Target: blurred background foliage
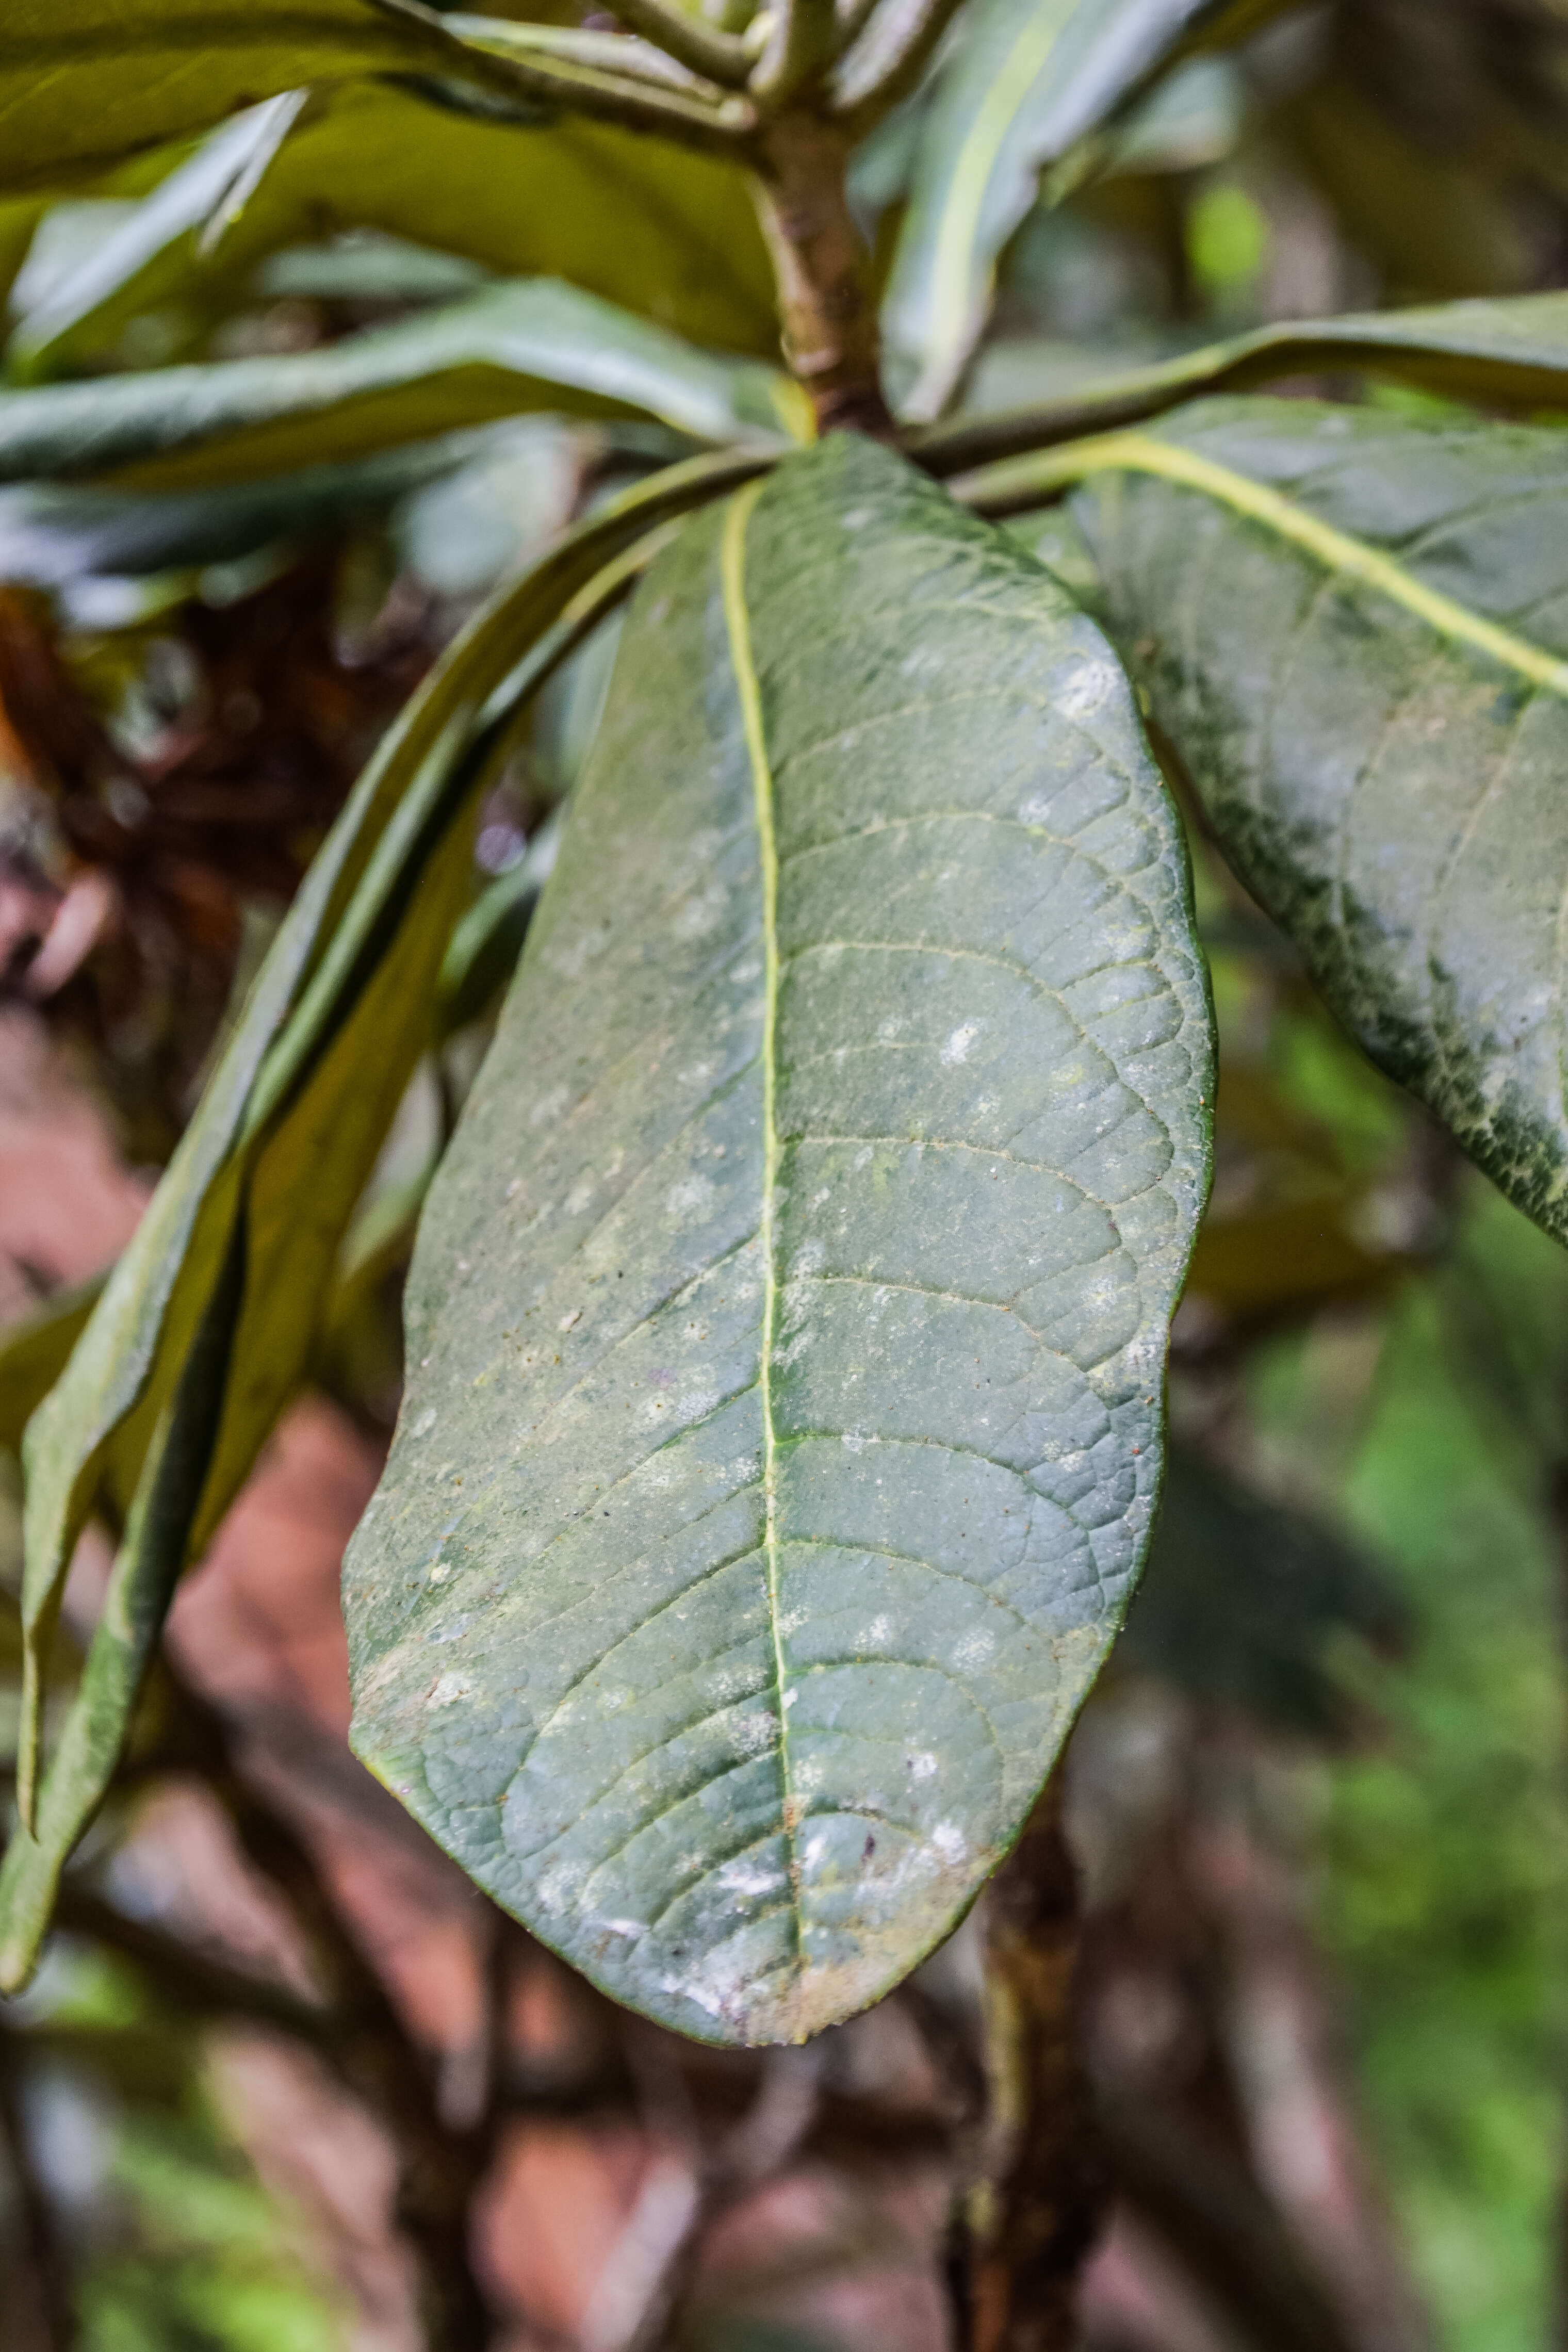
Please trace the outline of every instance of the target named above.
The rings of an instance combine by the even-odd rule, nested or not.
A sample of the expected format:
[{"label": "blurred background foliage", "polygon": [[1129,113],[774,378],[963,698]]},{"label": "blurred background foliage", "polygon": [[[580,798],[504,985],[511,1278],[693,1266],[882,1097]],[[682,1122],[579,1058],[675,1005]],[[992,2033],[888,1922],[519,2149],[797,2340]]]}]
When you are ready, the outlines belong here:
[{"label": "blurred background foliage", "polygon": [[[1085,2293],[1084,2341],[1099,2352],[1210,2352],[1311,2344],[1374,2352],[1524,2352],[1566,2340],[1568,1987],[1568,1265],[1338,1034],[1279,935],[1224,870],[1173,767],[1190,825],[1222,1044],[1217,1180],[1174,1342],[1172,1486],[1144,1594],[1074,1743],[1069,1814],[1088,1893],[1084,2030],[1118,2205]],[[768,2086],[752,2064],[654,2049],[416,1857],[350,1777],[331,1679],[331,1567],[396,1408],[398,1286],[421,1185],[472,1076],[604,693],[613,624],[552,688],[482,819],[474,902],[443,978],[449,1033],[416,1085],[345,1255],[310,1430],[275,1460],[250,1555],[239,1544],[174,1643],[122,1788],[88,1844],[44,1976],[0,2013],[0,2135],[8,2343],[118,2352],[319,2352],[419,2341],[392,2209],[428,2252],[476,2199],[479,2273],[513,2345],[768,2347],[940,2345],[944,2215],[973,2169],[963,2084],[963,1953],[889,2007],[926,2037],[924,2058],[848,2027],[818,2060],[795,2216],[761,2203],[746,2237],[617,2320],[609,2276],[672,2104],[710,2135]],[[482,404],[463,427],[237,487],[11,487],[0,492],[0,1414],[26,1349],[59,1349],[79,1284],[110,1258],[179,1132],[231,1003],[377,731],[484,591],[584,506],[688,445],[677,426],[510,416]],[[1281,317],[1568,284],[1568,12],[1558,0],[1329,0],[1168,77],[1070,194],[1030,209],[1002,253],[990,328],[961,397],[984,408]],[[502,131],[381,90],[313,112],[216,246],[180,224],[100,300],[92,272],[192,150],[142,160],[78,191],[0,203],[13,383],[300,352],[436,311],[519,272],[565,274],[714,350],[770,354],[766,268],[735,175],[684,156],[643,187],[636,139],[574,129],[535,168]],[[921,93],[858,159],[856,200],[884,263],[907,208]],[[387,2147],[435,2148],[453,2180],[414,2212]],[[360,2040],[324,2049],[318,2008],[337,1967],[356,1984]],[[1044,559],[1092,596],[1088,554],[1060,518],[1026,530]],[[406,2046],[440,2056],[434,2110],[398,2085]],[[15,1470],[0,1494],[0,1584],[16,1587]],[[721,2240],[746,2191],[733,2166],[707,2216]],[[463,2019],[489,1985],[489,2045]],[[267,1618],[279,1574],[300,1613]],[[236,1662],[258,1625],[264,1671]]]}]

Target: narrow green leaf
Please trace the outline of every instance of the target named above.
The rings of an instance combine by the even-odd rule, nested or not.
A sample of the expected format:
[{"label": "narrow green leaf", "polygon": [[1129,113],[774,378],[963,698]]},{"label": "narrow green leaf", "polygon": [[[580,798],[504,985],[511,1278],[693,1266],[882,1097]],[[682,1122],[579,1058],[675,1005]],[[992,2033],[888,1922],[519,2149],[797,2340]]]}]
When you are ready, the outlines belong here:
[{"label": "narrow green leaf", "polygon": [[297,121],[309,93],[291,90],[247,110],[216,131],[167,177],[85,261],[18,320],[5,351],[7,372],[16,382],[36,381],[68,369],[80,354],[104,346],[123,321],[177,289],[189,268],[268,165]]},{"label": "narrow green leaf", "polygon": [[[242,1478],[307,1357],[320,1299],[300,1271],[331,1255],[360,1185],[351,1184],[353,1153],[374,1156],[374,1118],[391,1109],[365,1077],[370,1062],[405,1074],[425,1042],[443,941],[420,924],[417,884],[443,828],[461,814],[451,803],[461,757],[491,696],[512,696],[510,673],[531,661],[519,684],[531,689],[599,617],[596,576],[653,527],[746,478],[761,461],[740,457],[696,461],[657,477],[583,525],[477,614],[406,708],[361,779],[290,908],[198,1109],[62,1376],[26,1432],[26,1559],[22,1598],[29,1661],[18,1778],[25,1819],[30,1819],[37,1758],[37,1673],[73,1544],[102,1480],[110,1449],[134,1456],[151,1442],[245,1213],[250,1233],[235,1355],[245,1375],[226,1404],[192,1541],[203,1539]],[[392,951],[410,939],[427,963],[413,967]]]},{"label": "narrow green leaf", "polygon": [[320,534],[361,515],[384,510],[410,493],[456,473],[482,457],[482,431],[382,450],[363,460],[317,467],[212,489],[131,492],[82,486],[29,482],[0,491],[0,577],[49,586],[70,584],[91,573],[132,577],[233,561],[278,540]]},{"label": "narrow green leaf", "polygon": [[764,366],[697,352],[663,331],[565,285],[542,280],[493,288],[428,315],[306,353],[133,373],[0,394],[0,480],[110,476],[125,488],[188,489],[364,456],[381,446],[423,439],[521,412],[552,410],[597,416],[651,415],[699,438],[720,443],[755,434],[780,435],[798,409],[786,379]]},{"label": "narrow green leaf", "polygon": [[31,1828],[15,1825],[0,1868],[0,1991],[14,1992],[28,1979],[47,1929],[64,1864],[107,1794],[185,1555],[185,1541],[221,1397],[243,1265],[243,1250],[234,1246],[202,1318],[176,1388],[160,1417],[149,1447],[77,1690],[72,1696]]},{"label": "narrow green leaf", "polygon": [[1035,201],[1040,172],[1062,159],[1149,80],[1151,74],[1202,21],[1226,12],[1226,0],[979,0],[920,133],[906,221],[900,236],[883,311],[883,331],[893,372],[913,381],[900,405],[917,422],[937,415],[952,395],[984,322],[997,257]]},{"label": "narrow green leaf", "polygon": [[1073,507],[1100,564],[1107,608],[1232,860],[1257,896],[1295,938],[1329,1001],[1378,1063],[1425,1099],[1506,1192],[1551,1233],[1568,1241],[1568,1108],[1564,1102],[1563,968],[1568,847],[1568,436],[1541,428],[1426,423],[1309,403],[1230,400],[1202,404],[1152,433],[1112,435],[979,477],[1021,499],[1023,475],[1086,486]]},{"label": "narrow green leaf", "polygon": [[1510,299],[1469,300],[1383,313],[1352,314],[1321,320],[1280,322],[1163,362],[1072,388],[1058,399],[987,415],[963,415],[909,437],[907,454],[938,477],[1147,419],[1200,394],[1238,390],[1300,373],[1350,370],[1412,384],[1442,396],[1520,411],[1568,408],[1568,295],[1553,292]]},{"label": "narrow green leaf", "polygon": [[479,1883],[614,1996],[701,2039],[798,2039],[874,2000],[947,1933],[1017,1832],[1119,1620],[1138,1566],[1159,1481],[1165,1330],[1206,1184],[1211,1035],[1180,831],[1106,640],[1046,572],[869,442],[837,436],[681,533],[632,604],[606,709],[499,1031],[423,1217],[408,1295],[408,1389],[390,1465],[344,1566],[359,1751]]}]

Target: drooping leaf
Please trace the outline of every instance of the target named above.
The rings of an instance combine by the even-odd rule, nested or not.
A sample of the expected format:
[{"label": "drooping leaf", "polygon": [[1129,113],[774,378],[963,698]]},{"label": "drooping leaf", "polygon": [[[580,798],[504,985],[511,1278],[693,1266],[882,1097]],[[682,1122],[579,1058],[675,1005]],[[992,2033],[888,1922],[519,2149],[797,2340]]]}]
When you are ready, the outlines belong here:
[{"label": "drooping leaf", "polygon": [[979,0],[921,130],[907,213],[883,310],[883,331],[893,373],[905,378],[900,408],[913,421],[933,418],[950,398],[982,327],[998,256],[1034,203],[1041,172],[1059,163],[1145,83],[1163,60],[1205,22],[1237,13],[1227,0]]},{"label": "drooping leaf", "polygon": [[0,189],[60,183],[207,127],[232,111],[289,89],[390,72],[484,72],[440,26],[378,8],[364,0],[8,0],[0,28]]},{"label": "drooping leaf", "polygon": [[1301,402],[1227,400],[1201,404],[1152,433],[1110,435],[976,478],[1085,483],[1073,509],[1100,562],[1107,607],[1231,859],[1261,902],[1292,933],[1330,1003],[1380,1065],[1424,1098],[1506,1192],[1550,1232],[1568,1240],[1568,1107],[1564,1106],[1563,919],[1568,866],[1568,436],[1535,427],[1428,423]]},{"label": "drooping leaf", "polygon": [[122,320],[179,287],[182,276],[270,163],[297,121],[309,93],[292,90],[249,109],[215,131],[36,306],[20,316],[5,349],[7,372],[16,381],[34,381],[68,368],[79,352],[104,345]]},{"label": "drooping leaf", "polygon": [[1351,370],[1416,386],[1444,397],[1519,411],[1568,408],[1568,295],[1554,292],[1500,299],[1476,299],[1382,313],[1352,314],[1319,320],[1280,322],[1193,352],[1097,382],[1073,383],[1058,399],[971,416],[962,415],[910,438],[910,455],[940,477],[1084,435],[1142,421],[1200,394],[1238,390],[1296,374]]},{"label": "drooping leaf", "polygon": [[[221,1402],[243,1268],[243,1248],[231,1246],[195,1332],[174,1389],[153,1429],[78,1686],[71,1696],[31,1828],[15,1823],[0,1867],[0,1987],[10,1992],[27,1980],[48,1923],[61,1869],[108,1790],[185,1554],[190,1518],[204,1479],[208,1447]],[[29,1706],[37,1707],[45,1677],[32,1648],[24,1647],[23,1706],[18,1727],[17,1769],[24,1769]]]},{"label": "drooping leaf", "polygon": [[565,285],[542,280],[496,287],[428,315],[305,353],[149,372],[0,394],[0,480],[110,476],[126,488],[196,488],[349,458],[525,411],[559,410],[594,416],[650,415],[700,438],[721,442],[759,433],[779,435],[801,409],[784,376],[755,363],[700,354],[661,330]]},{"label": "drooping leaf", "polygon": [[429,1033],[436,978],[466,866],[450,851],[476,780],[463,773],[486,703],[533,689],[599,616],[605,568],[661,521],[747,478],[757,459],[700,460],[655,478],[578,529],[474,617],[387,734],[294,898],[204,1098],[62,1376],[27,1429],[26,1557],[23,1595],[28,1667],[18,1779],[25,1820],[35,1820],[37,1674],[71,1550],[113,1451],[121,1482],[161,1425],[184,1363],[244,1226],[231,1379],[186,1522],[190,1543],[199,1548],[247,1473],[310,1352],[328,1269],[407,1075]]},{"label": "drooping leaf", "polygon": [[360,1752],[478,1881],[616,1997],[702,2039],[752,2042],[804,2036],[875,2000],[949,1930],[1018,1830],[1118,1621],[1140,1559],[1159,1478],[1165,1329],[1206,1182],[1210,1034],[1179,829],[1106,641],[1047,573],[872,444],[837,436],[683,533],[644,583],[626,624],[609,700],[500,1026],[424,1215],[408,1295],[408,1386],[391,1463],[344,1566]]}]

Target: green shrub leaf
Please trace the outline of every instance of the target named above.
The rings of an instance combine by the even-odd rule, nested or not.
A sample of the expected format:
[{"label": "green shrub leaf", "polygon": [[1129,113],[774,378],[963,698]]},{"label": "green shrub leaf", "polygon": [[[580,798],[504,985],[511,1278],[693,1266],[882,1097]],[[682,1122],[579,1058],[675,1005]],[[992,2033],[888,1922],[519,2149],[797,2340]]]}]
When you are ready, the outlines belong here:
[{"label": "green shrub leaf", "polygon": [[1239,874],[1297,941],[1331,1003],[1379,1064],[1424,1098],[1500,1185],[1549,1232],[1568,1240],[1568,1111],[1564,1106],[1563,969],[1568,866],[1568,439],[1544,428],[1428,422],[1300,402],[1226,400],[1200,404],[1152,433],[1113,435],[992,476],[1085,480],[1074,508],[1102,568],[1107,610]]},{"label": "green shrub leaf", "polygon": [[884,450],[837,436],[683,532],[637,592],[598,735],[491,1051],[429,1199],[409,1286],[407,1393],[389,1468],[344,1564],[359,1751],[479,1882],[616,1998],[696,2036],[729,2042],[801,2038],[874,2000],[948,1932],[1018,1831],[1119,1620],[1141,1559],[1159,1478],[1166,1328],[1206,1184],[1211,1034],[1179,829],[1107,642],[1047,573]]},{"label": "green shrub leaf", "polygon": [[560,411],[594,416],[652,415],[696,437],[717,442],[761,433],[780,436],[800,409],[786,378],[757,363],[700,354],[663,331],[568,286],[540,280],[492,288],[427,315],[306,353],[127,374],[0,394],[0,480],[110,476],[124,488],[187,489],[354,458],[392,444],[418,440],[526,411]]},{"label": "green shrub leaf", "polygon": [[1100,382],[1077,383],[1057,399],[988,414],[962,415],[909,440],[910,455],[939,475],[1147,419],[1200,394],[1240,390],[1296,374],[1350,370],[1406,383],[1439,396],[1518,410],[1568,408],[1568,295],[1555,292],[1511,299],[1468,300],[1400,310],[1282,322]]},{"label": "green shrub leaf", "polygon": [[[29,1423],[23,1612],[27,1670],[18,1762],[22,1813],[39,1841],[0,1889],[0,1990],[12,1990],[31,1967],[54,1879],[69,1848],[44,1836],[50,1819],[75,1833],[102,1793],[118,1748],[100,1728],[83,1751],[72,1719],[37,1806],[38,1677],[73,1543],[113,1463],[117,1486],[147,1495],[143,1575],[118,1570],[133,1610],[147,1588],[166,1593],[185,1558],[211,1535],[310,1358],[332,1260],[410,1070],[431,1033],[437,973],[469,870],[463,816],[481,779],[486,704],[501,697],[490,731],[578,643],[626,583],[605,568],[660,522],[746,478],[746,461],[733,457],[670,468],[582,526],[477,614],[395,722],[312,866],[269,951],[202,1103],[58,1381]],[[193,1346],[217,1348],[223,1345],[199,1384],[181,1383]],[[103,1704],[90,1654],[81,1704]],[[117,1668],[108,1681],[130,1706],[135,1682]],[[112,1649],[121,1631],[107,1615],[94,1638]],[[87,1796],[72,1778],[89,1765],[100,1777]],[[220,1314],[216,1304],[230,1277],[237,1288]]]},{"label": "green shrub leaf", "polygon": [[206,127],[235,110],[290,89],[385,72],[451,71],[466,54],[433,20],[427,25],[384,11],[363,0],[8,0],[0,29],[0,190],[63,182]]},{"label": "green shrub leaf", "polygon": [[5,350],[7,373],[16,381],[36,380],[68,370],[77,358],[104,345],[119,324],[168,293],[176,291],[195,256],[220,233],[228,209],[241,205],[277,155],[302,112],[310,93],[291,90],[250,108],[220,127],[152,191],[86,258],[17,321]]},{"label": "green shrub leaf", "polygon": [[116,285],[95,292],[98,309],[71,323],[61,354],[71,362],[106,346],[122,320],[177,296],[206,315],[250,301],[258,267],[280,250],[369,229],[467,259],[505,277],[558,276],[700,345],[775,358],[779,341],[769,267],[744,174],[738,167],[616,126],[569,117],[518,122],[485,121],[430,103],[399,87],[372,83],[316,91],[238,213],[215,238],[207,190],[244,131],[229,123],[165,177],[82,278],[114,275]]},{"label": "green shrub leaf", "polygon": [[914,377],[902,408],[914,420],[934,417],[950,398],[984,323],[997,257],[1035,201],[1038,178],[1117,110],[1201,19],[1224,14],[1225,0],[981,0],[967,18],[965,37],[939,87],[917,145],[908,215],[900,234],[883,312],[883,329],[893,371]]}]

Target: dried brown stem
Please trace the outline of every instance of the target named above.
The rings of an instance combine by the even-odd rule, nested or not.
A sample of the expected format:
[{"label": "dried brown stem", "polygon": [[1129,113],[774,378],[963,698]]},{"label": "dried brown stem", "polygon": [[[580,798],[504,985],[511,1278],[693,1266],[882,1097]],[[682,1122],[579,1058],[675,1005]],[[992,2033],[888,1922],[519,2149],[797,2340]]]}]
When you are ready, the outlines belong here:
[{"label": "dried brown stem", "polygon": [[1100,2219],[1104,2191],[1078,2039],[1074,1983],[1079,1930],[1077,1877],[1061,1822],[1061,1779],[1059,1769],[1043,1793],[1016,1847],[986,1895],[985,1928],[989,2064],[995,2148],[987,2225],[983,2224],[971,2273],[973,2352],[1071,2352],[1078,2272]]},{"label": "dried brown stem", "polygon": [[0,2154],[9,2176],[16,2236],[16,2263],[5,2300],[7,2317],[16,2333],[5,2339],[21,2352],[69,2352],[76,2336],[68,2271],[47,2192],[34,2166],[18,2092],[16,2043],[0,2024]]}]

